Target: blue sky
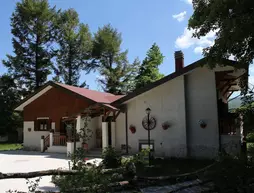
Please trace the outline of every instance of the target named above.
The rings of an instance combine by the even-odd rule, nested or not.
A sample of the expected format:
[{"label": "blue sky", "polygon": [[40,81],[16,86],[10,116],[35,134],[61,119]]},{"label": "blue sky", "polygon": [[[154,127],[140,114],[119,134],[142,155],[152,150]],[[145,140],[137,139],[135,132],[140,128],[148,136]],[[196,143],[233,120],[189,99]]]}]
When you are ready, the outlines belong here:
[{"label": "blue sky", "polygon": [[[191,38],[191,31],[186,29],[189,18],[193,12],[192,7],[191,0],[160,0],[156,1],[150,0],[49,0],[51,5],[63,10],[69,8],[73,8],[79,13],[80,21],[89,25],[91,31],[96,32],[98,28],[106,24],[110,23],[122,33],[123,42],[122,47],[123,50],[128,49],[128,57],[131,62],[138,56],[142,61],[147,51],[155,41],[158,44],[165,58],[163,63],[160,67],[160,71],[166,75],[174,71],[174,51],[181,49],[184,53],[185,57],[185,66],[202,57],[201,52],[203,47],[209,46],[213,44],[214,33],[210,33],[205,37],[199,40]],[[6,0],[1,2],[0,13],[1,28],[0,43],[0,60],[5,59],[6,54],[12,54],[12,50],[10,20],[11,15],[15,8],[15,5],[18,0]],[[100,89],[96,81],[97,73],[92,73],[88,75],[82,72],[81,81],[86,80],[91,89]],[[0,61],[0,74],[7,72]]]}]

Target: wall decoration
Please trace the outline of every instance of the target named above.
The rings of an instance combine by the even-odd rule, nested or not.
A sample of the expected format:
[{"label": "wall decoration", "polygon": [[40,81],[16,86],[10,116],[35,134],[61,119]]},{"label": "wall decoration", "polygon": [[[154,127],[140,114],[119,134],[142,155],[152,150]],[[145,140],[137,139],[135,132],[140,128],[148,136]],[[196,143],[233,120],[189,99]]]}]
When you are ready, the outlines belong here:
[{"label": "wall decoration", "polygon": [[[156,126],[156,119],[154,117],[150,117],[149,120],[149,124],[148,123],[148,116],[145,116],[142,121],[142,125],[144,129],[149,130],[153,130]],[[148,129],[148,124],[149,126],[149,127]]]},{"label": "wall decoration", "polygon": [[129,128],[132,133],[135,133],[136,131],[136,127],[134,125],[130,125],[130,127]]},{"label": "wall decoration", "polygon": [[163,130],[167,130],[170,126],[169,122],[167,121],[166,120],[163,124],[162,122],[162,126]]}]

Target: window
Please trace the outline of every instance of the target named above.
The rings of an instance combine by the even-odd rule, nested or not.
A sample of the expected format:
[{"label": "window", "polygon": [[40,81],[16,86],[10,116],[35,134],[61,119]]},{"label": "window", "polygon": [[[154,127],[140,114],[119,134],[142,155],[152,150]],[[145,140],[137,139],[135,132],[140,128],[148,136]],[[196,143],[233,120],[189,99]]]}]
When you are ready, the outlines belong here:
[{"label": "window", "polygon": [[37,118],[37,120],[35,122],[35,129],[33,130],[38,131],[49,131],[51,128],[51,120],[48,118]]}]

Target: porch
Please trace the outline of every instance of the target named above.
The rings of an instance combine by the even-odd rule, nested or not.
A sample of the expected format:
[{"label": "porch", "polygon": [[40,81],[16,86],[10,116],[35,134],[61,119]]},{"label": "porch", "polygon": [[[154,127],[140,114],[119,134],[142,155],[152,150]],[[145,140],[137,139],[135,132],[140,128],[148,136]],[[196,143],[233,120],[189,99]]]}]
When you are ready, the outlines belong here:
[{"label": "porch", "polygon": [[233,93],[241,91],[242,87],[247,82],[242,82],[249,79],[246,79],[247,75],[246,71],[242,70],[227,70],[229,71],[217,72],[215,74],[216,81],[217,97],[218,118],[219,132],[220,149],[225,151],[229,153],[233,153],[236,154],[240,153],[241,147],[241,143],[243,128],[243,124],[242,117],[237,113],[229,111],[228,102]]},{"label": "porch", "polygon": [[[59,130],[63,132],[54,132],[54,130],[50,131],[49,135],[41,137],[41,151],[67,153],[67,155],[73,152],[75,148],[83,147],[82,144],[85,144],[88,152],[91,152],[91,156],[101,156],[102,149],[109,146],[116,147],[116,119],[123,109],[121,110],[107,104],[94,104],[85,109],[84,111],[78,114],[67,117],[62,118],[63,125],[70,125],[72,129],[71,133],[65,129]],[[92,135],[88,140],[84,140],[80,134],[83,132],[87,132],[87,130],[91,130]],[[76,143],[76,147],[74,147],[74,143]],[[85,119],[89,118],[89,120]],[[88,123],[86,127],[85,125]]]}]

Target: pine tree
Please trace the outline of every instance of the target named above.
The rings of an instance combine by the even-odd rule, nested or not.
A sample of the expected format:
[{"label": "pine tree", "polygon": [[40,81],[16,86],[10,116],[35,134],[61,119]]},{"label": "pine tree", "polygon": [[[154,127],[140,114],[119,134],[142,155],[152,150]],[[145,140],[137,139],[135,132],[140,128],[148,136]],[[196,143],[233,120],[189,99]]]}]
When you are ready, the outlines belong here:
[{"label": "pine tree", "polygon": [[160,73],[158,68],[161,63],[163,63],[163,59],[164,57],[160,51],[160,48],[154,43],[150,49],[148,50],[146,58],[143,61],[140,67],[139,72],[136,78],[136,88],[140,88],[143,87],[148,84],[158,80],[162,78],[164,75]]},{"label": "pine tree", "polygon": [[127,58],[127,51],[121,51],[121,45],[122,41],[121,34],[115,29],[110,25],[105,25],[104,27],[99,29],[95,35],[93,42],[93,50],[92,54],[95,61],[88,66],[88,71],[93,70],[98,70],[102,78],[98,79],[102,87],[105,92],[109,92],[115,94],[124,94],[130,91],[134,85],[134,83],[132,80],[132,75],[136,73],[138,65],[136,61],[132,64],[130,64]]},{"label": "pine tree", "polygon": [[47,79],[47,77],[51,72],[52,47],[52,43],[54,40],[54,20],[56,12],[55,8],[51,8],[46,0],[23,0],[16,4],[16,8],[11,18],[11,25],[12,29],[11,31],[13,35],[12,42],[13,43],[14,55],[7,55],[7,60],[3,61],[3,64],[8,68],[8,72],[10,73],[19,85],[19,88],[24,88],[30,92],[44,84]]},{"label": "pine tree", "polygon": [[[92,37],[88,26],[83,24],[79,23],[78,13],[73,9],[69,9],[61,13],[58,22],[58,38],[57,43],[59,44],[59,48],[57,56],[57,62],[56,73],[66,84],[78,86],[79,85],[80,71],[85,67],[87,62],[91,59],[92,41]],[[85,86],[84,82],[81,86]]]}]

